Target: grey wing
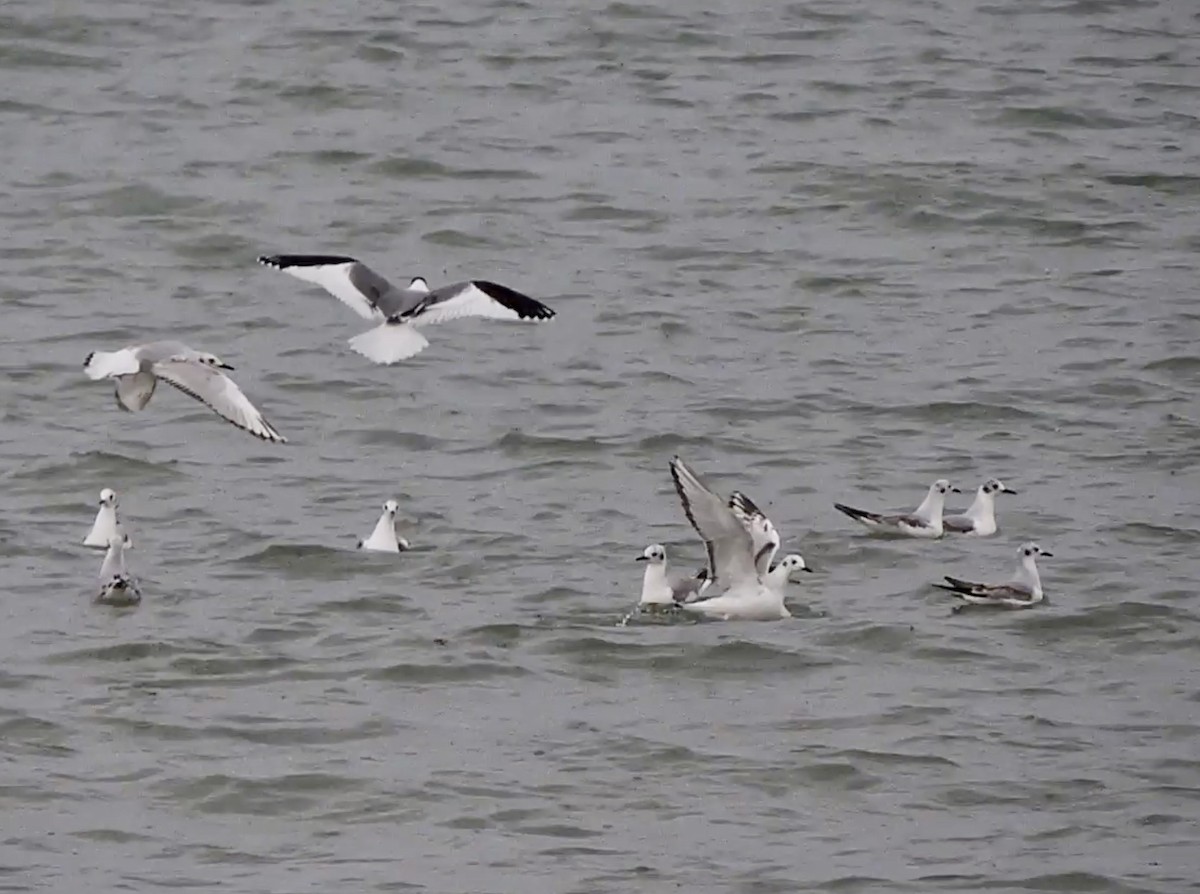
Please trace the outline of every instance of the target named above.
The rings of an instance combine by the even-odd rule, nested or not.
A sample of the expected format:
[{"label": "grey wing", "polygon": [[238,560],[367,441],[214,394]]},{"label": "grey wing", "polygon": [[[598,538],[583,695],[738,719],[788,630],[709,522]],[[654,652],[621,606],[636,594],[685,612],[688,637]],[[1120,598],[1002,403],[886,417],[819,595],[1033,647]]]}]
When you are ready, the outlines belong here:
[{"label": "grey wing", "polygon": [[390,321],[408,317],[434,294],[423,290],[410,288],[400,289],[391,288],[390,290],[380,294],[374,301],[380,312]]},{"label": "grey wing", "polygon": [[670,465],[673,479],[687,518],[705,543],[709,558],[709,567],[714,585],[733,586],[741,582],[759,578],[754,561],[752,537],[745,527],[722,500],[711,491],[679,458],[675,456]]},{"label": "grey wing", "polygon": [[880,523],[885,524],[898,526],[902,524],[910,527],[919,528],[932,528],[931,523],[927,520],[914,514],[900,514],[900,515],[881,516]]},{"label": "grey wing", "polygon": [[144,344],[133,348],[134,354],[142,364],[144,370],[146,364],[159,362],[174,358],[186,358],[198,356],[197,352],[184,343],[173,340],[163,340]]},{"label": "grey wing", "polygon": [[139,411],[145,407],[154,393],[157,380],[154,374],[150,372],[143,371],[130,375],[116,376],[115,381],[115,394],[118,406],[127,411]]},{"label": "grey wing", "polygon": [[683,575],[673,578],[670,582],[673,600],[677,603],[695,601],[707,580]]},{"label": "grey wing", "polygon": [[275,430],[232,380],[214,368],[195,363],[171,360],[155,364],[153,368],[155,374],[186,394],[200,401],[230,423],[264,440],[284,443],[286,439]]},{"label": "grey wing", "polygon": [[965,515],[944,516],[943,523],[944,529],[950,531],[958,533],[968,533],[975,529],[974,520]]},{"label": "grey wing", "polygon": [[512,320],[546,320],[555,317],[555,312],[538,300],[500,284],[484,280],[462,281],[441,287],[421,296],[421,300],[404,313],[416,324],[423,325],[437,324],[465,317],[479,317]]}]

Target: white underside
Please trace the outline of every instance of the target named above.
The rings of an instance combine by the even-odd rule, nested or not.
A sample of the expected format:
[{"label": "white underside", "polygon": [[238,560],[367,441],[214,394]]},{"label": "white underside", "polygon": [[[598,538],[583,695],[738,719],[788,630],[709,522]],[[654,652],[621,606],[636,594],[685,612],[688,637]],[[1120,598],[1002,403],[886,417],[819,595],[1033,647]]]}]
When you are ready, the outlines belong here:
[{"label": "white underside", "polygon": [[669,605],[674,604],[673,592],[668,581],[665,564],[652,564],[647,567],[644,573],[640,605]]},{"label": "white underside", "polygon": [[89,379],[96,380],[121,375],[131,375],[137,373],[140,368],[140,363],[131,350],[123,349],[115,352],[107,352],[97,351],[93,353],[84,369]]},{"label": "white underside", "polygon": [[785,619],[792,616],[786,607],[781,593],[760,584],[755,590],[727,593],[712,599],[682,605],[684,610],[720,620],[743,620],[764,621]]},{"label": "white underside", "polygon": [[353,350],[377,364],[391,364],[418,354],[429,345],[428,340],[412,326],[406,323],[385,323],[373,329],[349,339],[349,344]]},{"label": "white underside", "polygon": [[371,535],[361,543],[361,549],[365,550],[397,553],[409,546],[407,541],[397,535],[395,529],[395,521],[385,513],[378,521]]},{"label": "white underside", "polygon": [[[91,530],[83,541],[83,545],[90,547],[107,549],[110,538],[123,536],[117,519],[115,509],[109,506],[102,506],[98,511]],[[126,535],[125,540],[126,548],[132,547],[132,542]]]}]

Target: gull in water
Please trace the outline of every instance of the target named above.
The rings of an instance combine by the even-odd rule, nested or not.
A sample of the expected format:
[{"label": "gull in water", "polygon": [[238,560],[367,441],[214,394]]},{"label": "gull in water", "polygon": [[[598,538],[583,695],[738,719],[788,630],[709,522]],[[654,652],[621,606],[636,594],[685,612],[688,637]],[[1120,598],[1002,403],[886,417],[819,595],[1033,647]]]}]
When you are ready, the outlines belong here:
[{"label": "gull in water", "polygon": [[134,578],[126,570],[124,559],[125,540],[121,537],[113,536],[109,541],[106,553],[99,574],[99,590],[94,599],[94,603],[117,606],[136,606],[141,600],[141,593]]},{"label": "gull in water", "polygon": [[[952,592],[967,604],[996,606],[1021,609],[1031,607],[1043,601],[1044,594],[1036,564],[1036,556],[1052,557],[1052,553],[1043,549],[1034,541],[1023,543],[1019,550],[1020,563],[1017,572],[1009,582],[998,584],[975,583],[948,576],[944,578],[949,585],[937,583],[933,586]],[[954,610],[959,612],[966,605],[957,605]]]},{"label": "gull in water", "polygon": [[792,617],[784,603],[785,585],[792,570],[807,569],[801,556],[795,554],[787,556],[775,569],[760,574],[758,563],[762,548],[756,552],[754,537],[741,517],[697,477],[677,455],[670,463],[671,473],[686,516],[705,544],[709,561],[709,576],[713,584],[726,587],[722,595],[681,605],[684,610],[723,620],[776,620]]},{"label": "gull in water", "polygon": [[456,282],[431,291],[423,277],[414,277],[406,288],[398,288],[364,264],[351,257],[324,255],[276,255],[259,257],[257,262],[323,288],[364,318],[380,324],[375,328],[349,339],[351,348],[377,364],[391,364],[418,354],[430,344],[417,328],[469,316],[511,320],[545,320],[555,316],[555,312],[537,300],[497,283],[481,280]]},{"label": "gull in water", "polygon": [[648,562],[644,573],[639,607],[673,606],[677,603],[693,602],[709,587],[708,568],[701,569],[695,576],[673,574],[669,571],[665,548],[660,544],[652,544],[635,560]]},{"label": "gull in water", "polygon": [[940,538],[944,534],[943,515],[945,496],[948,492],[961,493],[959,488],[951,486],[947,480],[939,479],[931,485],[927,495],[918,508],[911,513],[887,515],[862,510],[839,503],[834,503],[835,508],[862,524],[875,533],[906,536],[929,539]]},{"label": "gull in water", "polygon": [[995,498],[998,493],[1018,494],[999,480],[991,478],[978,488],[974,502],[964,513],[944,517],[943,524],[946,532],[982,537],[990,536],[996,533],[998,528],[995,516]]},{"label": "gull in water", "polygon": [[132,345],[113,352],[94,351],[84,359],[85,374],[92,380],[115,379],[115,394],[119,407],[129,411],[141,411],[150,401],[159,378],[203,403],[228,422],[266,441],[285,443],[286,439],[274,429],[234,382],[220,370],[234,369],[214,354],[197,351],[178,341],[160,341],[139,345]]},{"label": "gull in water", "polygon": [[389,499],[383,505],[383,511],[370,536],[358,542],[358,548],[364,550],[396,553],[410,549],[410,543],[404,538],[398,535],[396,528],[398,508],[397,501]]},{"label": "gull in water", "polygon": [[92,527],[83,542],[84,546],[107,549],[110,540],[115,537],[122,539],[126,549],[132,547],[132,542],[119,520],[117,494],[111,489],[105,488],[100,492],[99,508]]}]

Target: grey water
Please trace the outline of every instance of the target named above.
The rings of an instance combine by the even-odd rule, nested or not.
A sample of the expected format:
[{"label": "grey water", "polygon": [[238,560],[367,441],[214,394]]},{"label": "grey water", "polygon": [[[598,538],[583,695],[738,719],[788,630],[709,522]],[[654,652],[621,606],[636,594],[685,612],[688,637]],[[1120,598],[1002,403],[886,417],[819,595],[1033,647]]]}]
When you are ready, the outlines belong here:
[{"label": "grey water", "polygon": [[[1200,862],[1200,474],[1200,19],[1194,4],[1174,0],[646,2],[102,2],[7,0],[0,9],[0,364],[0,891],[447,892],[1176,892],[1196,889]],[[816,570],[790,590],[791,622],[726,624],[644,619],[617,626],[639,594],[642,548],[657,540],[692,568],[703,559],[666,471],[677,452],[721,491],[746,490]],[[489,278],[545,300],[559,315],[543,325],[463,320],[427,330],[432,346],[405,364],[372,366],[345,345],[366,323],[320,290],[254,263],[280,251],[352,254],[395,280]],[[128,414],[80,368],[88,351],[169,336],[216,353],[289,444],[262,444],[165,385],[142,413]],[[993,475],[1021,493],[1001,498],[996,538],[929,542],[873,540],[831,504],[911,510],[938,476],[971,492]],[[101,487],[117,489],[145,602],[130,612],[89,604],[100,555],[82,547]],[[1024,612],[952,612],[940,577],[1006,578],[1027,538],[1056,554],[1040,564],[1049,602]],[[356,553],[387,498],[397,498],[414,551],[396,557]]]}]

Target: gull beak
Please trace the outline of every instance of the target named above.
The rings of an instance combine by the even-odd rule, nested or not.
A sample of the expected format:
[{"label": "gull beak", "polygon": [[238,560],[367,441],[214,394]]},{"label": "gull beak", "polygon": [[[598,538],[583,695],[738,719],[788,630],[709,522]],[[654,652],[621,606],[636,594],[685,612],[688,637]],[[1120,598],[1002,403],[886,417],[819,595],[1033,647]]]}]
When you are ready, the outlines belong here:
[{"label": "gull beak", "polygon": [[1006,486],[1002,486],[1002,491],[1009,494],[1016,495],[1018,494],[1018,492]]},{"label": "gull beak", "polygon": [[218,364],[218,368],[229,370],[235,369],[235,367],[229,364],[223,362]]},{"label": "gull beak", "polygon": [[640,555],[636,557],[635,561],[648,561],[648,557],[644,555]]},{"label": "gull beak", "polygon": [[813,568],[806,565],[805,567],[801,569],[803,571],[809,573],[814,573],[814,569]]},{"label": "gull beak", "polygon": [[1040,550],[1040,555],[1047,557],[1053,557],[1053,553],[1044,550]]},{"label": "gull beak", "polygon": [[955,486],[951,486],[949,490],[951,491],[949,492],[961,494],[962,492],[960,488]]}]

